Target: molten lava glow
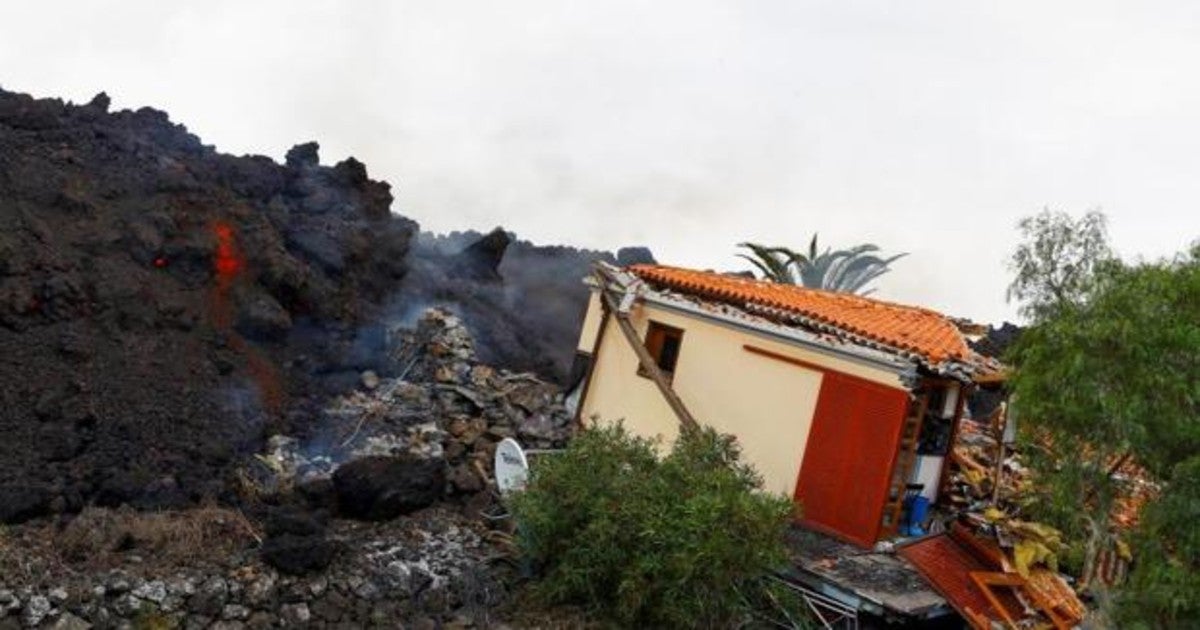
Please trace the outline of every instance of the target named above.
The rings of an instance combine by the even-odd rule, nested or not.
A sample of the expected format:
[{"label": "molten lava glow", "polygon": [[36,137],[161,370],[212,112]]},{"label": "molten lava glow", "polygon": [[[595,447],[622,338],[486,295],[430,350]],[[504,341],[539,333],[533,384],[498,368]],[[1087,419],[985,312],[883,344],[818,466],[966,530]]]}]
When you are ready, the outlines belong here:
[{"label": "molten lava glow", "polygon": [[228,333],[230,347],[244,357],[246,374],[256,385],[265,412],[271,415],[278,415],[283,409],[286,393],[279,375],[270,359],[240,336],[233,328],[234,311],[229,294],[235,279],[245,268],[246,262],[237,243],[235,229],[227,222],[215,222],[210,229],[218,240],[213,263],[217,280],[210,293],[210,310],[212,321],[217,328]]},{"label": "molten lava glow", "polygon": [[231,278],[241,272],[245,264],[240,252],[236,246],[233,227],[224,223],[216,223],[213,227],[213,232],[217,236],[218,242],[214,264],[215,272],[222,278]]}]

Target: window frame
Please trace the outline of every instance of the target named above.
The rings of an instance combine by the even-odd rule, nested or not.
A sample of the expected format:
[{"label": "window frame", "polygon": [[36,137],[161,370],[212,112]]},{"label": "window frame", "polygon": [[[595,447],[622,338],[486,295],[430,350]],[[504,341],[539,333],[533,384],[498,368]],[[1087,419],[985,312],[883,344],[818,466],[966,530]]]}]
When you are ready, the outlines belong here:
[{"label": "window frame", "polygon": [[[682,342],[684,334],[684,329],[662,323],[654,320],[650,320],[643,341],[644,346],[668,383],[672,382],[679,363],[682,347]],[[676,347],[670,371],[662,366],[663,351],[666,346],[665,341],[673,337],[676,341]],[[651,378],[649,372],[643,367],[639,361],[636,373],[643,378]]]}]

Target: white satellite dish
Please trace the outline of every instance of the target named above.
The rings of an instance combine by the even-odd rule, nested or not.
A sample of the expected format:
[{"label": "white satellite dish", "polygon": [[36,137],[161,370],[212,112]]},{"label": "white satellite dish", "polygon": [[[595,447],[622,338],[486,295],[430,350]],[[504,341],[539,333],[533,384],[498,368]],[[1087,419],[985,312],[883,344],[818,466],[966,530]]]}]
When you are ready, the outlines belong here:
[{"label": "white satellite dish", "polygon": [[524,488],[527,484],[529,472],[528,460],[524,451],[517,441],[511,438],[505,438],[498,443],[495,451],[494,468],[495,477],[498,489],[503,496]]}]

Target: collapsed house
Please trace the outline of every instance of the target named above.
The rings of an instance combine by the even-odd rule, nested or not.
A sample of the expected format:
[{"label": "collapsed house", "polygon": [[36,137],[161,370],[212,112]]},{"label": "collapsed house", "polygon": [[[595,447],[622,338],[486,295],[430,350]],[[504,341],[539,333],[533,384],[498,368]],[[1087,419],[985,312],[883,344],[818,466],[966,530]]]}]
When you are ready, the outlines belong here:
[{"label": "collapsed house", "polygon": [[902,507],[910,489],[935,504],[945,475],[947,454],[963,414],[964,392],[978,375],[997,371],[1000,365],[973,352],[953,322],[935,311],[862,297],[719,274],[653,265],[634,265],[625,269],[600,265],[578,347],[592,362],[578,408],[581,419],[622,420],[633,433],[673,440],[679,427],[678,415],[660,393],[634,347],[609,330],[625,324],[632,326],[665,381],[696,420],[739,438],[744,458],[761,472],[766,490],[796,497],[805,525],[867,549],[900,533]]},{"label": "collapsed house", "polygon": [[[960,323],[929,309],[738,276],[655,265],[613,266],[599,263],[588,281],[592,294],[576,352],[587,369],[576,390],[577,416],[582,423],[620,421],[633,433],[671,443],[683,426],[703,424],[737,437],[744,460],[760,471],[765,490],[793,497],[799,508],[798,524],[824,541],[800,550],[795,559],[814,598],[850,620],[860,611],[901,619],[928,619],[955,609],[977,628],[1039,614],[1061,628],[1079,618],[1078,599],[1056,575],[1044,576],[1045,589],[993,598],[992,590],[1026,587],[986,558],[968,562],[983,548],[954,527],[926,536],[927,511],[950,501],[951,462],[968,395],[982,384],[993,386],[1004,377],[1002,364],[971,350]],[[947,580],[946,562],[956,569]]]}]

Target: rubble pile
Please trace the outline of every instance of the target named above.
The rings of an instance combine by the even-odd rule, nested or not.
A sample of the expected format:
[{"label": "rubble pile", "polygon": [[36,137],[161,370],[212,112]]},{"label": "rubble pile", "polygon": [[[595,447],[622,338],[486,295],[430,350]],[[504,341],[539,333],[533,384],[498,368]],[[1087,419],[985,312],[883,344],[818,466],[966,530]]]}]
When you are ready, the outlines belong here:
[{"label": "rubble pile", "polygon": [[1045,623],[1051,614],[1078,624],[1088,613],[1079,596],[1095,582],[1111,586],[1123,581],[1132,558],[1129,547],[1121,538],[1136,522],[1142,506],[1155,495],[1156,489],[1142,469],[1126,458],[1110,462],[1110,470],[1122,489],[1109,520],[1114,534],[1110,545],[1094,550],[1094,557],[1085,561],[1081,574],[1072,578],[1060,574],[1059,559],[1066,550],[1061,532],[1050,526],[1029,520],[1025,515],[1032,493],[1032,472],[1021,464],[1020,453],[1001,446],[1004,406],[1000,405],[986,423],[963,421],[950,458],[951,466],[948,485],[949,529],[970,540],[972,546],[990,559],[996,570],[1007,576],[1019,576],[1021,588],[1016,594],[1029,594],[1033,602],[1022,601],[1031,619]]},{"label": "rubble pile", "polygon": [[[561,389],[528,373],[515,373],[485,365],[478,360],[472,336],[460,319],[446,310],[434,308],[426,311],[414,328],[393,330],[390,357],[399,370],[397,378],[382,378],[371,372],[363,372],[361,389],[334,399],[326,408],[320,430],[306,443],[290,435],[270,437],[268,451],[255,457],[253,470],[247,472],[267,494],[297,488],[312,496],[331,478],[340,507],[346,507],[346,495],[356,490],[338,482],[347,470],[366,469],[357,485],[387,477],[388,462],[403,462],[405,474],[386,486],[392,489],[412,485],[412,477],[442,479],[437,471],[443,466],[448,494],[473,494],[492,487],[492,462],[497,441],[510,437],[533,449],[563,449],[575,426]],[[378,517],[390,517],[412,509],[383,509]],[[418,462],[436,461],[435,468],[420,468]],[[371,512],[370,506],[358,512],[358,516]]]},{"label": "rubble pile", "polygon": [[18,583],[16,575],[0,575],[0,630],[24,628],[52,628],[70,630],[121,628],[246,629],[278,627],[334,628],[365,627],[463,628],[488,625],[490,611],[505,597],[505,588],[490,565],[498,553],[478,525],[446,510],[430,510],[410,518],[383,523],[335,522],[329,533],[341,550],[331,566],[320,574],[296,576],[277,571],[259,561],[252,548],[243,549],[224,557],[209,557],[189,566],[160,566],[152,559],[130,554],[119,567],[83,574],[66,570],[43,576],[40,581]]}]

